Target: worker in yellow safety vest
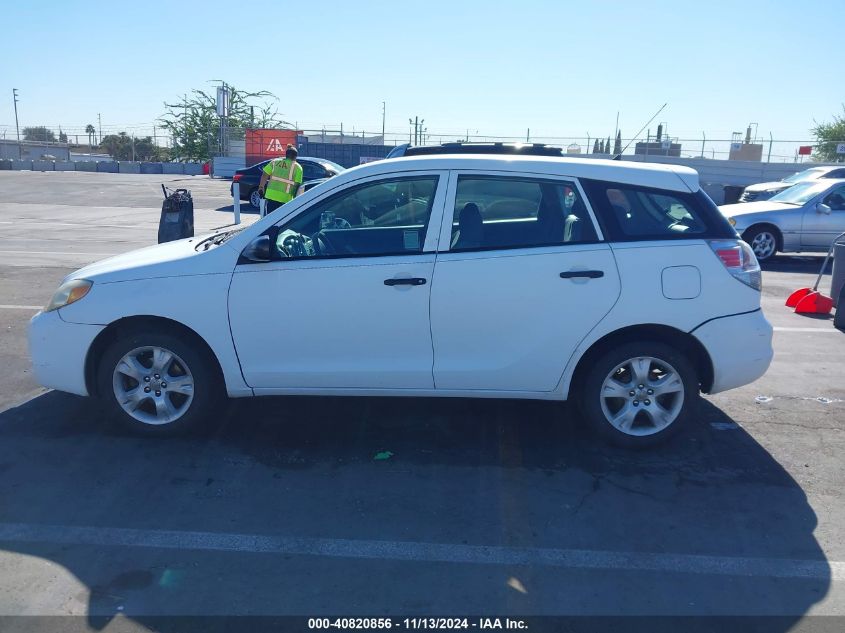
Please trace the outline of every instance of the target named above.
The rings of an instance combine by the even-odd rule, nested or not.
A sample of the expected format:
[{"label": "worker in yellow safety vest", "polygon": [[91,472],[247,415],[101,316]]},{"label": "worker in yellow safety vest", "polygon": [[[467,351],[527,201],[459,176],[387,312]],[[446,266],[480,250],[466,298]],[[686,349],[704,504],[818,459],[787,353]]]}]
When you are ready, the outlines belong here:
[{"label": "worker in yellow safety vest", "polygon": [[264,166],[259,185],[259,190],[266,200],[266,213],[269,213],[294,198],[303,179],[303,171],[301,165],[296,160],[298,153],[295,147],[288,144],[284,159],[278,158],[271,160]]}]

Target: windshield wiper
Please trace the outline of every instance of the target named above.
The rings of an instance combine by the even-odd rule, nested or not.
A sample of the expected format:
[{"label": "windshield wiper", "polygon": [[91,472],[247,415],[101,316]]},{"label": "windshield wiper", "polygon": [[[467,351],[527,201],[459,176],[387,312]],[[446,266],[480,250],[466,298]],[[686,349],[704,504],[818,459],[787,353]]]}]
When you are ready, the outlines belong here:
[{"label": "windshield wiper", "polygon": [[198,249],[201,244],[204,245],[203,250],[208,250],[212,245],[217,246],[221,244],[242,231],[244,227],[243,228],[235,229],[213,235],[199,243],[197,246]]}]

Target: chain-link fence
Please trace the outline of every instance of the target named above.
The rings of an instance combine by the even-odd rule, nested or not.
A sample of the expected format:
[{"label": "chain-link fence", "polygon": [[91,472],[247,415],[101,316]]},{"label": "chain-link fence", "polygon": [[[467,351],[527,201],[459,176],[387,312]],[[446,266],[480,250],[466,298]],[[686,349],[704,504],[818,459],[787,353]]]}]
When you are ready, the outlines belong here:
[{"label": "chain-link fence", "polygon": [[[528,129],[524,135],[504,135],[473,129],[439,129],[421,124],[411,124],[407,130],[359,128],[338,124],[302,126],[295,124],[294,130],[311,143],[394,146],[405,143],[427,145],[451,142],[514,142],[543,143],[560,147],[569,155],[616,154],[621,148],[624,155],[633,154],[644,156],[674,156],[684,158],[728,159],[778,163],[806,163],[822,156],[825,162],[845,162],[845,139],[822,142],[811,138],[780,138],[774,134],[745,138],[737,133],[731,135],[702,133],[698,136],[655,136],[649,131],[636,138],[583,134],[573,136],[533,134]],[[96,151],[106,137],[123,135],[133,143],[144,139],[153,146],[169,150],[170,160],[200,159],[249,153],[245,148],[246,130],[216,124],[198,135],[195,131],[189,145],[179,134],[171,135],[154,123],[125,125],[111,124],[20,126],[20,140],[58,147],[66,147],[75,152]],[[0,142],[18,141],[15,125],[0,125]]]}]

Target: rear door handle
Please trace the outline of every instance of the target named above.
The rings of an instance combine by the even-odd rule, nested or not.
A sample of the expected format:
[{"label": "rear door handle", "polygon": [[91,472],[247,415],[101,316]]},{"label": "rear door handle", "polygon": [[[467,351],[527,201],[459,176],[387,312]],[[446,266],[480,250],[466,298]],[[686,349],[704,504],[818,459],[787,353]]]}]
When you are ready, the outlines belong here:
[{"label": "rear door handle", "polygon": [[581,278],[587,278],[594,279],[604,277],[604,272],[600,270],[570,270],[572,271],[561,272],[560,277],[564,279]]},{"label": "rear door handle", "polygon": [[388,286],[405,285],[418,286],[426,284],[427,279],[423,278],[398,278],[396,279],[385,279],[384,284]]}]

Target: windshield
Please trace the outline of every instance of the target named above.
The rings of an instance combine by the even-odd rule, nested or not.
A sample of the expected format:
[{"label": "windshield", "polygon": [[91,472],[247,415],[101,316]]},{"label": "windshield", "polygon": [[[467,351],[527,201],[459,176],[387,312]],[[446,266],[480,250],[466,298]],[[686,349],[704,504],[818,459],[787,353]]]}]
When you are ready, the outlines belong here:
[{"label": "windshield", "polygon": [[802,205],[812,198],[818,195],[824,191],[829,187],[829,183],[823,182],[809,181],[797,184],[790,187],[784,191],[770,198],[770,201],[798,205]]},{"label": "windshield", "polygon": [[342,173],[340,172],[346,171],[346,168],[332,161],[324,159],[320,159],[319,161],[321,165],[334,171],[337,173]]},{"label": "windshield", "polygon": [[797,183],[803,181],[810,180],[818,178],[823,172],[823,170],[816,168],[811,168],[794,174],[783,179],[782,181],[789,183]]}]

